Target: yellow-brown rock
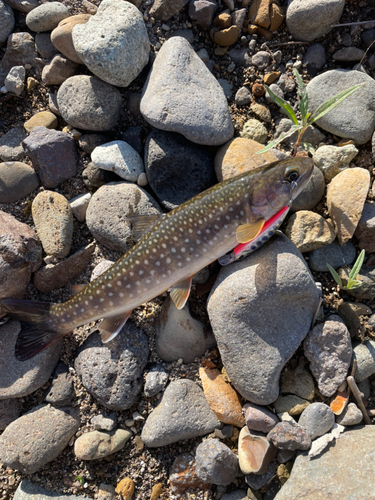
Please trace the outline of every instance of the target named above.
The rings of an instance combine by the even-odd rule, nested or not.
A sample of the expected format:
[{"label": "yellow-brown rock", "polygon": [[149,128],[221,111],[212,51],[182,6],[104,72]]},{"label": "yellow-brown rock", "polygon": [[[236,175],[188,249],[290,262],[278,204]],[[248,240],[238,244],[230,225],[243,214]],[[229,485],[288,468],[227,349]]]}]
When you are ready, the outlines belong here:
[{"label": "yellow-brown rock", "polygon": [[71,60],[79,64],[83,64],[82,60],[78,55],[74,47],[72,39],[72,30],[75,25],[80,24],[84,24],[88,21],[91,16],[90,14],[80,14],[73,16],[69,17],[60,22],[56,28],[52,31],[51,36],[51,40],[54,46],[64,55]]},{"label": "yellow-brown rock", "polygon": [[161,483],[156,483],[152,488],[150,499],[151,500],[156,500],[160,497],[163,488]]},{"label": "yellow-brown rock", "polygon": [[255,153],[264,147],[257,142],[250,139],[242,138],[235,138],[220,147],[215,156],[215,171],[219,182],[226,179],[247,171],[249,171],[261,166],[277,160],[277,158],[271,151],[258,155]]},{"label": "yellow-brown rock", "polygon": [[250,24],[249,24],[247,28],[248,35],[249,34],[251,35],[254,34],[258,32],[258,27],[256,25]]},{"label": "yellow-brown rock", "polygon": [[272,0],[254,0],[249,10],[249,16],[250,22],[257,25],[265,28],[269,27],[271,22],[270,15],[270,5]]},{"label": "yellow-brown rock", "polygon": [[270,17],[271,23],[269,27],[269,31],[272,32],[278,29],[284,20],[285,18],[285,12],[283,8],[281,7],[276,3],[272,3],[270,9]]},{"label": "yellow-brown rock", "polygon": [[242,415],[242,406],[238,395],[231,385],[225,382],[223,377],[217,369],[200,368],[199,373],[202,383],[205,397],[211,409],[219,420],[226,424],[242,427],[245,423],[244,417]]},{"label": "yellow-brown rock", "polygon": [[37,113],[24,123],[24,127],[26,132],[30,133],[34,128],[38,126],[42,126],[51,129],[56,129],[57,125],[58,125],[58,121],[55,115],[49,111],[44,111]]},{"label": "yellow-brown rock", "polygon": [[331,243],[335,240],[335,233],[331,224],[320,215],[314,212],[305,210],[301,210],[293,214],[289,219],[285,232],[285,233],[302,253],[312,251],[324,245],[327,245]]},{"label": "yellow-brown rock", "polygon": [[265,84],[269,85],[273,83],[279,78],[280,74],[280,72],[276,71],[271,71],[273,72],[266,73],[263,80]]},{"label": "yellow-brown rock", "polygon": [[116,488],[116,493],[120,495],[122,499],[123,500],[130,500],[133,495],[134,491],[134,483],[132,479],[128,477],[125,478],[119,482]]},{"label": "yellow-brown rock", "polygon": [[221,13],[214,19],[212,24],[220,29],[222,29],[229,28],[232,24],[232,19],[230,14],[225,13]]},{"label": "yellow-brown rock", "polygon": [[240,32],[239,28],[235,25],[233,25],[226,29],[225,29],[215,32],[213,36],[214,42],[221,46],[222,47],[226,47],[232,45],[237,42]]},{"label": "yellow-brown rock", "polygon": [[273,36],[272,32],[264,28],[260,27],[258,29],[258,33],[268,41],[270,41],[271,40]]}]

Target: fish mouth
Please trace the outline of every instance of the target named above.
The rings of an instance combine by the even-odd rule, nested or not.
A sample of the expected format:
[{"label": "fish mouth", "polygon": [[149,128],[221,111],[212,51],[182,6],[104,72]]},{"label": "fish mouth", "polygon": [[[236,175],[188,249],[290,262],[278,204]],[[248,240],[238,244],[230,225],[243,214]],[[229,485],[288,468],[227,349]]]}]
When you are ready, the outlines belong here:
[{"label": "fish mouth", "polygon": [[314,169],[314,164],[311,159],[311,165],[299,178],[299,179],[292,184],[291,193],[291,201],[292,201],[303,191],[310,180],[312,176]]}]

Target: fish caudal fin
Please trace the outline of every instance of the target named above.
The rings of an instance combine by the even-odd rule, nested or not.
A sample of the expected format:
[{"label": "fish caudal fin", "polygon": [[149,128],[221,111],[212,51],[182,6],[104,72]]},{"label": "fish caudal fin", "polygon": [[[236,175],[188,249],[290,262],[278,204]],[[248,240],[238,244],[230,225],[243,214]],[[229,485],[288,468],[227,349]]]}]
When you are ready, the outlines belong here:
[{"label": "fish caudal fin", "polygon": [[50,310],[51,304],[47,303],[21,300],[15,299],[5,299],[0,302],[0,312],[20,321],[22,327],[17,339],[15,349],[15,357],[21,361],[24,361],[33,357],[47,347],[61,338],[67,332],[57,329],[50,316]]}]

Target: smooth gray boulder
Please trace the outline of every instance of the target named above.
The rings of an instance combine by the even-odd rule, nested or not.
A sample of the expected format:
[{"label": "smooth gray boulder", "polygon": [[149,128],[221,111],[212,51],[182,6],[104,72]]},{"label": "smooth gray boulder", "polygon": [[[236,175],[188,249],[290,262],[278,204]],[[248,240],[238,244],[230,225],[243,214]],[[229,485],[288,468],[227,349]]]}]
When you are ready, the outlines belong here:
[{"label": "smooth gray boulder", "polygon": [[87,500],[87,496],[77,495],[69,495],[61,494],[49,491],[37,484],[33,483],[27,479],[23,479],[20,483],[14,495],[14,500],[29,500],[33,499],[42,500],[51,500],[52,497],[55,500]]},{"label": "smooth gray boulder", "polygon": [[14,28],[15,21],[13,12],[12,8],[5,3],[1,0],[0,1],[0,43],[4,43],[12,32]]}]

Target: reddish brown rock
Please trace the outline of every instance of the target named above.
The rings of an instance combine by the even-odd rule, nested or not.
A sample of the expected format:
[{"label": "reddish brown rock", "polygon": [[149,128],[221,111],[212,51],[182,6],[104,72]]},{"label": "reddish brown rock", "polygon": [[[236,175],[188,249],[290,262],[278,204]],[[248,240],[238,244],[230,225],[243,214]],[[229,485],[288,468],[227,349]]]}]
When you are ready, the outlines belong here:
[{"label": "reddish brown rock", "polygon": [[258,25],[265,28],[269,27],[271,22],[270,15],[270,5],[272,0],[254,0],[249,10],[249,14],[248,16],[251,23]]},{"label": "reddish brown rock", "polygon": [[184,454],[177,457],[172,466],[171,474],[169,478],[170,484],[170,489],[172,493],[181,495],[188,489],[198,489],[202,491],[205,491],[210,488],[210,484],[202,482],[196,475],[196,466],[195,461],[190,454]]},{"label": "reddish brown rock", "polygon": [[279,449],[291,451],[298,450],[306,450],[310,448],[311,444],[311,440],[307,433],[300,427],[296,425],[294,426],[287,422],[280,422],[269,432],[267,436],[270,441]]},{"label": "reddish brown rock", "polygon": [[254,84],[252,87],[252,92],[255,97],[260,97],[264,95],[266,91],[264,85],[259,83],[254,83]]},{"label": "reddish brown rock", "polygon": [[213,39],[215,43],[222,47],[226,47],[234,44],[237,40],[240,33],[240,31],[238,27],[234,25],[233,25],[228,28],[222,30],[216,31],[213,35]]},{"label": "reddish brown rock", "polygon": [[269,464],[277,454],[277,450],[273,444],[264,436],[252,435],[246,426],[242,428],[242,429],[239,435],[238,446],[238,454],[240,469],[244,474],[248,474],[252,473],[262,475],[266,470]]},{"label": "reddish brown rock", "polygon": [[61,21],[56,28],[52,31],[51,36],[51,40],[54,46],[64,55],[69,59],[79,64],[83,64],[82,60],[78,55],[74,47],[72,39],[72,28],[78,24],[85,24],[90,19],[91,15],[89,14],[80,14],[73,16],[69,17]]},{"label": "reddish brown rock", "polygon": [[278,417],[265,407],[263,406],[256,405],[252,403],[248,403],[243,407],[246,424],[250,431],[253,430],[268,433],[279,421]]}]

